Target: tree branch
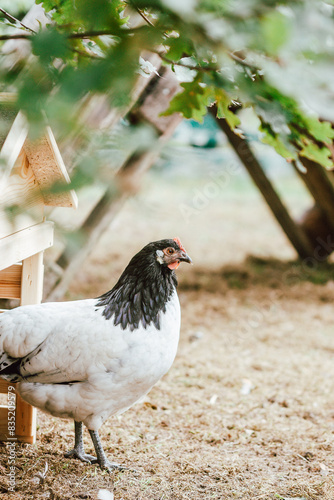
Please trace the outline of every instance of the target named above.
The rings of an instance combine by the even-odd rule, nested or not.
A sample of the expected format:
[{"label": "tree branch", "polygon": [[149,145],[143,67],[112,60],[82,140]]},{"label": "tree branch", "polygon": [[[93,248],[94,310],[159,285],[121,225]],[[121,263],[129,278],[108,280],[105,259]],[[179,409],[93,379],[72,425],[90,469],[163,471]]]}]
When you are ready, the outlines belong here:
[{"label": "tree branch", "polygon": [[216,72],[220,69],[216,67],[208,65],[209,66],[205,66],[193,65],[187,64],[180,61],[174,61],[168,58],[163,54],[161,52],[152,50],[152,52],[158,54],[161,59],[169,64],[182,67],[193,70],[203,72]]},{"label": "tree branch", "polygon": [[13,16],[4,10],[5,9],[0,8],[0,12],[4,13],[3,14],[9,21],[20,24],[23,28],[31,32],[31,33],[35,33],[35,31],[29,27],[27,26],[19,20],[17,19]]},{"label": "tree branch", "polygon": [[[103,30],[99,31],[90,31],[79,33],[71,33],[67,35],[66,36],[67,39],[79,39],[92,38],[105,35],[108,36],[116,36],[115,33],[106,30]],[[28,39],[28,40],[32,38],[32,35],[25,34],[21,33],[23,34],[1,35],[0,36],[0,41],[10,40],[15,39]],[[126,30],[126,33],[133,33],[133,30]],[[36,32],[33,33],[36,34]]]},{"label": "tree branch", "polygon": [[31,37],[31,35],[25,34],[21,33],[23,34],[2,35],[0,35],[0,41],[14,40],[17,39],[25,39],[29,40]]},{"label": "tree branch", "polygon": [[154,25],[147,17],[142,11],[143,10],[139,9],[136,5],[135,8],[137,12],[144,20],[144,21],[152,27],[156,27]]}]

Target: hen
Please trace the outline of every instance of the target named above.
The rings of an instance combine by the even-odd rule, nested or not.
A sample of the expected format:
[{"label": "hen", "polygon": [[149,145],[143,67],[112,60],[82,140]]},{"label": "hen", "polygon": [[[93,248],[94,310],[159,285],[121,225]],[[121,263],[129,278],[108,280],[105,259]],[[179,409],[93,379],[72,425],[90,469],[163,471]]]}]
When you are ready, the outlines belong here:
[{"label": "hen", "polygon": [[[18,307],[0,314],[0,377],[12,382],[19,382],[18,391],[24,400],[36,407],[57,417],[73,419],[75,424],[75,447],[64,456],[77,458],[90,463],[96,462],[102,467],[110,470],[122,467],[109,461],[104,452],[98,433],[99,428],[108,417],[124,412],[146,394],[152,387],[170,368],[176,354],[180,328],[180,306],[176,290],[177,280],[174,271],[182,261],[190,263],[191,261],[179,239],[175,238],[150,243],[134,256],[112,289],[98,298]],[[96,453],[96,458],[83,452],[83,423],[88,428]]]}]

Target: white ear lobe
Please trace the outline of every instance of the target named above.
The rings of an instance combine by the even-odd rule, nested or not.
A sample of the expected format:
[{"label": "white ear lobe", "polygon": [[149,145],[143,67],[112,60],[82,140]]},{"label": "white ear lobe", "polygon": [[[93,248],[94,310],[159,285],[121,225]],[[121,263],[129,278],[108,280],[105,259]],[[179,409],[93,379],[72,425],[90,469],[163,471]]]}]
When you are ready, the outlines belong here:
[{"label": "white ear lobe", "polygon": [[159,250],[156,250],[157,260],[160,264],[163,264],[164,260],[163,262],[163,258],[164,254],[163,251]]}]

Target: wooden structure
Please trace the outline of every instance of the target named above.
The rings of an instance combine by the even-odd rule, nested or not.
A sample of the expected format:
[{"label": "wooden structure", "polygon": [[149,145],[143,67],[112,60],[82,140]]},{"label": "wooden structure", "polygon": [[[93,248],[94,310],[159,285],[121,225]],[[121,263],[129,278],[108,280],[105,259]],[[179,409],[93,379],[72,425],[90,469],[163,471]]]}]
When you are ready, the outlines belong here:
[{"label": "wooden structure", "polygon": [[[46,126],[44,135],[37,143],[31,143],[28,138],[28,125],[20,112],[16,117],[2,145],[0,159],[5,166],[0,182],[0,298],[19,299],[21,305],[41,303],[43,286],[43,251],[53,245],[53,224],[44,219],[44,205],[76,207],[76,194],[72,191],[54,194],[48,188],[55,182],[69,183],[69,178],[51,129]],[[36,423],[36,410],[16,395],[15,437],[20,441],[31,443],[35,441]],[[8,406],[3,403],[0,407],[0,440],[6,440],[8,436]],[[16,386],[0,379],[0,393],[7,395],[9,385]],[[16,218],[10,216],[12,208],[21,210]]]}]

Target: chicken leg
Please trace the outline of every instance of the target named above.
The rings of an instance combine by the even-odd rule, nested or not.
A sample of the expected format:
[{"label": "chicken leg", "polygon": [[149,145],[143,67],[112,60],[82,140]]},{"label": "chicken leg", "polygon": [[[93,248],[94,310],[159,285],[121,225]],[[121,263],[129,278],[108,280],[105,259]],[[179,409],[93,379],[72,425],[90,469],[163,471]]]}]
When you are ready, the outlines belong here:
[{"label": "chicken leg", "polygon": [[120,470],[128,470],[127,468],[116,463],[110,462],[106,456],[104,451],[102,445],[98,432],[98,431],[93,430],[89,430],[90,435],[96,452],[97,458],[97,463],[100,465],[101,469],[106,469],[110,472],[115,469]]},{"label": "chicken leg", "polygon": [[73,449],[65,453],[65,458],[75,458],[79,459],[84,462],[92,464],[98,462],[97,458],[91,455],[85,453],[83,445],[83,426],[82,422],[74,421],[75,431],[75,445]]}]

